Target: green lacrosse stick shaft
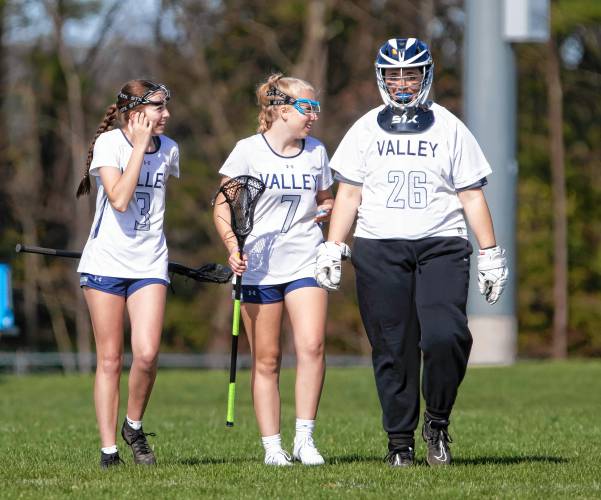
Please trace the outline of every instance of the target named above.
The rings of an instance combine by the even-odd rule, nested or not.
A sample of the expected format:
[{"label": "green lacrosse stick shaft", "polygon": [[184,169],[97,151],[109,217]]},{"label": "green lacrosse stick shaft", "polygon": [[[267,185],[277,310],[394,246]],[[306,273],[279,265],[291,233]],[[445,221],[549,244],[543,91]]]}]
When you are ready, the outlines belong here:
[{"label": "green lacrosse stick shaft", "polygon": [[[235,395],[237,359],[240,316],[241,290],[242,277],[236,275],[234,287],[234,303],[232,325],[232,339],[230,365],[230,375],[228,391],[228,399],[226,425],[228,427],[234,427],[234,421]],[[240,251],[240,258],[242,258],[242,251]]]}]

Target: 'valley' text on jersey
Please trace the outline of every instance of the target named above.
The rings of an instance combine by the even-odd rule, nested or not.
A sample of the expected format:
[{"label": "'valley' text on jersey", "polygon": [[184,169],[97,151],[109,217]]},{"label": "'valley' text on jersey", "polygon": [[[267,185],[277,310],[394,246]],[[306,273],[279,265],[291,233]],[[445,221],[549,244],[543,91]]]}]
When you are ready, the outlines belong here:
[{"label": "'valley' text on jersey", "polygon": [[434,124],[424,132],[407,134],[394,134],[381,129],[377,122],[377,117],[383,106],[373,109],[357,120],[344,137],[332,158],[330,165],[337,173],[341,181],[362,186],[362,200],[358,212],[355,236],[373,239],[418,239],[437,236],[458,236],[467,238],[467,230],[462,207],[457,195],[457,191],[473,185],[491,173],[491,168],[472,134],[462,122],[442,106],[433,103],[431,109],[435,117]]},{"label": "'valley' text on jersey", "polygon": [[78,272],[122,278],[157,278],[169,281],[167,269],[168,265],[168,252],[163,228],[165,205],[166,184],[169,176],[179,177],[179,151],[176,142],[163,135],[158,137],[159,146],[153,153],[145,153],[134,194],[125,212],[119,212],[111,206],[99,176],[99,169],[103,167],[116,168],[124,172],[134,149],[120,128],[100,134],[95,144],[93,158],[90,168],[90,175],[96,178],[98,190],[96,202],[96,211],[91,231],[80,261]]},{"label": "'valley' text on jersey", "polygon": [[317,247],[323,240],[322,230],[314,220],[317,208],[316,199],[317,192],[329,189],[333,182],[326,151],[322,143],[309,135],[302,143],[302,149],[297,155],[289,157],[282,156],[273,151],[263,135],[257,134],[239,141],[220,170],[220,174],[231,178],[241,175],[250,175],[261,179],[267,187],[259,200],[255,211],[253,231],[246,240],[244,251],[248,258],[248,267],[243,279],[244,284],[255,285],[281,284],[307,277],[313,277]]}]

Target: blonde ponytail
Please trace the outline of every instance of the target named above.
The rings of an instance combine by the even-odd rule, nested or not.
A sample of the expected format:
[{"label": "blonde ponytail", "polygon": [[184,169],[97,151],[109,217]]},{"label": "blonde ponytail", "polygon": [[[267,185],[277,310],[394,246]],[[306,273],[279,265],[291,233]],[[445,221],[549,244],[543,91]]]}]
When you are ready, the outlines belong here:
[{"label": "blonde ponytail", "polygon": [[273,101],[281,100],[281,97],[274,95],[268,95],[271,88],[276,89],[292,97],[298,97],[303,90],[315,91],[313,86],[304,80],[292,77],[284,77],[282,73],[274,73],[269,76],[265,82],[258,85],[256,92],[257,102],[260,108],[257,119],[258,119],[257,133],[263,133],[270,129],[273,123],[277,118],[277,108],[283,104],[272,104]]}]

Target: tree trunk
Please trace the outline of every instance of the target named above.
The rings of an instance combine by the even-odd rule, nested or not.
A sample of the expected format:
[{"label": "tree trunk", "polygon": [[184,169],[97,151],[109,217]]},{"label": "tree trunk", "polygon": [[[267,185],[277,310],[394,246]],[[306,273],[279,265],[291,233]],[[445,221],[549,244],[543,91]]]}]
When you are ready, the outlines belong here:
[{"label": "tree trunk", "polygon": [[327,58],[328,54],[327,43],[327,18],[330,8],[330,1],[324,0],[311,0],[306,7],[305,25],[303,43],[298,59],[290,75],[307,80],[314,85],[316,89],[320,90],[325,88],[326,82]]},{"label": "tree trunk", "polygon": [[[7,185],[12,211],[21,227],[23,238],[23,243],[34,246],[38,244],[38,236],[36,224],[36,218],[41,198],[41,181],[43,177],[40,162],[39,116],[37,99],[34,90],[29,82],[17,89],[17,94],[21,97],[25,119],[22,133],[10,140],[23,146],[20,151],[16,148],[11,148],[9,163],[14,164],[14,174]],[[26,342],[30,348],[39,349],[41,345],[38,314],[37,310],[39,301],[37,285],[37,277],[40,271],[40,257],[32,254],[23,255],[24,263],[24,277],[23,292]]]},{"label": "tree trunk", "polygon": [[549,149],[551,168],[553,208],[554,280],[553,296],[554,308],[553,324],[552,357],[556,359],[563,359],[567,357],[568,294],[567,231],[567,204],[566,200],[563,125],[562,87],[560,75],[560,66],[556,41],[552,36],[547,44],[547,72],[549,139]]},{"label": "tree trunk", "polygon": [[[71,161],[71,187],[67,194],[72,196],[73,213],[76,214],[74,231],[71,232],[70,247],[77,249],[82,248],[88,234],[91,217],[90,205],[85,199],[76,204],[75,197],[76,188],[83,174],[86,155],[85,140],[83,136],[85,132],[85,123],[80,78],[74,62],[73,55],[64,40],[62,31],[64,21],[59,14],[57,6],[47,2],[46,6],[53,20],[55,41],[57,46],[60,66],[65,78],[68,92],[67,104],[69,121],[68,134],[65,142],[69,145]],[[91,368],[91,330],[86,306],[80,290],[78,277],[74,275],[70,281],[77,303],[75,318],[77,334],[78,363],[80,372],[89,372]]]},{"label": "tree trunk", "polygon": [[64,372],[69,373],[75,371],[76,367],[75,362],[72,356],[72,346],[70,340],[63,310],[53,288],[52,282],[53,282],[50,271],[46,268],[38,277],[41,293],[49,313],[55,338],[56,344],[58,348]]}]

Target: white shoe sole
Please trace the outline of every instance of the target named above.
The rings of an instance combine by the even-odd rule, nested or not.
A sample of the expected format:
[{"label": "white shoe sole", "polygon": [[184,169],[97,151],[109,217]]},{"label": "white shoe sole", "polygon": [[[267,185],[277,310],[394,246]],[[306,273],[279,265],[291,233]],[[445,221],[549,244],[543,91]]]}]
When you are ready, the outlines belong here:
[{"label": "white shoe sole", "polygon": [[324,465],[325,461],[322,456],[320,461],[318,458],[316,461],[306,462],[305,462],[297,455],[293,455],[293,460],[299,462],[304,465],[309,466],[317,466]]}]

